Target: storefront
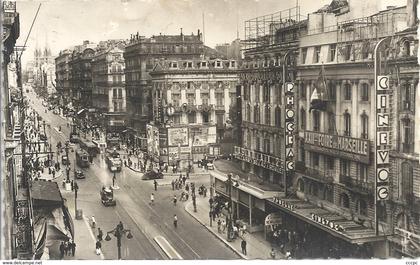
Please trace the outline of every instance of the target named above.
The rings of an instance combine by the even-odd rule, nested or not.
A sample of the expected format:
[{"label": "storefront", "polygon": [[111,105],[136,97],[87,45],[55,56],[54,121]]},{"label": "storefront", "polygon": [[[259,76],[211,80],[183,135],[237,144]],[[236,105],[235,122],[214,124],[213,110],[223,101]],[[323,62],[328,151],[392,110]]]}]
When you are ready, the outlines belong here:
[{"label": "storefront", "polygon": [[266,201],[266,213],[269,214],[275,213],[281,216],[281,225],[277,226],[277,230],[267,234],[267,239],[280,248],[292,252],[295,258],[357,258],[386,257],[386,240],[385,236],[377,236],[374,229],[360,225],[351,220],[346,219],[345,217],[299,199],[285,199],[274,197]]}]

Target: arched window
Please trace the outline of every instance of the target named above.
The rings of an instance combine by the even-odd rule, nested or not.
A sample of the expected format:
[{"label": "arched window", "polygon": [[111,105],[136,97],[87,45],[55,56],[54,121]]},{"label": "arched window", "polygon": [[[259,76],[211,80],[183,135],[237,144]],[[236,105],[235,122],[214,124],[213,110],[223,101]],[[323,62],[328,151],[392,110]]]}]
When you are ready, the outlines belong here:
[{"label": "arched window", "polygon": [[349,202],[349,198],[347,194],[343,193],[340,196],[340,206],[344,207],[345,208],[349,208],[350,206]]},{"label": "arched window", "polygon": [[275,109],[275,126],[277,127],[281,127],[281,110],[280,106],[277,106]]},{"label": "arched window", "polygon": [[346,111],[343,116],[344,116],[344,126],[345,124],[344,129],[345,129],[344,131],[344,135],[347,136],[351,136],[351,118],[350,114]]},{"label": "arched window", "polygon": [[305,190],[304,181],[301,179],[300,178],[297,182],[298,189],[300,192],[304,192]]},{"label": "arched window", "polygon": [[260,122],[260,112],[259,105],[255,105],[257,106],[254,106],[254,123],[259,124]]},{"label": "arched window", "polygon": [[302,130],[305,130],[306,128],[306,112],[304,108],[301,108],[300,113],[300,126]]},{"label": "arched window", "polygon": [[401,165],[401,180],[400,193],[401,199],[405,200],[409,200],[410,198],[409,197],[413,195],[413,169],[412,165],[408,162],[403,162]]},{"label": "arched window", "polygon": [[365,216],[367,216],[367,205],[365,201],[366,200],[360,199],[357,204],[358,215],[359,214]]},{"label": "arched window", "polygon": [[248,105],[246,105],[246,120],[249,122],[251,122],[251,107],[248,103]]},{"label": "arched window", "polygon": [[408,40],[404,40],[406,41],[403,41],[401,48],[402,48],[401,52],[402,56],[410,56],[410,42]]},{"label": "arched window", "polygon": [[269,105],[266,105],[265,110],[265,124],[267,125],[271,125],[271,109]]},{"label": "arched window", "polygon": [[363,114],[361,116],[361,138],[366,139],[368,139],[368,135],[369,121],[368,116],[364,111]]}]

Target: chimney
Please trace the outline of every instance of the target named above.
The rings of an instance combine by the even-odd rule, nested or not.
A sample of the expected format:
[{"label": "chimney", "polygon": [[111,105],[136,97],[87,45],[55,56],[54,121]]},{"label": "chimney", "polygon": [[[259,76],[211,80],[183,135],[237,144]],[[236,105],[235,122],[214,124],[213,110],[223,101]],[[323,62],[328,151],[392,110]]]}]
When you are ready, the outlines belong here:
[{"label": "chimney", "polygon": [[183,32],[182,33],[183,28],[180,28],[180,32],[181,40],[184,41],[184,37]]}]

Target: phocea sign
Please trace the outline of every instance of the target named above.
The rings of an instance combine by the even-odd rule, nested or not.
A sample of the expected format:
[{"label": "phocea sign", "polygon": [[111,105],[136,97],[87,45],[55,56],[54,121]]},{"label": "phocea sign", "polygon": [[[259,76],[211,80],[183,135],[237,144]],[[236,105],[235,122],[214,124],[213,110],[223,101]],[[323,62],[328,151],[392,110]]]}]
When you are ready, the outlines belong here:
[{"label": "phocea sign", "polygon": [[295,169],[294,154],[294,145],[295,123],[295,114],[296,116],[295,109],[295,84],[289,82],[285,84],[285,164],[286,176],[292,175]]}]

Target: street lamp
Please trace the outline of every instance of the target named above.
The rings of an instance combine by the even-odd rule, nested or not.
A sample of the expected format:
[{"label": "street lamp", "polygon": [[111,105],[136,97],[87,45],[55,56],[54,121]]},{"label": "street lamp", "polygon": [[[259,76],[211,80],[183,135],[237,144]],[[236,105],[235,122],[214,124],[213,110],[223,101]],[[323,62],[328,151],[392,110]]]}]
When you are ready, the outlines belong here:
[{"label": "street lamp", "polygon": [[70,172],[69,167],[69,143],[67,142],[66,141],[65,145],[66,159],[67,157],[66,161],[66,165],[62,165],[66,167],[66,183],[70,183],[69,170]]},{"label": "street lamp", "polygon": [[113,234],[117,239],[118,257],[119,260],[121,260],[121,242],[122,236],[126,234],[127,232],[127,238],[129,239],[133,238],[133,235],[132,235],[130,230],[128,229],[124,229],[122,222],[120,220],[120,223],[112,230],[107,232],[107,234],[105,238],[106,241],[110,241],[111,239],[110,234]]}]

